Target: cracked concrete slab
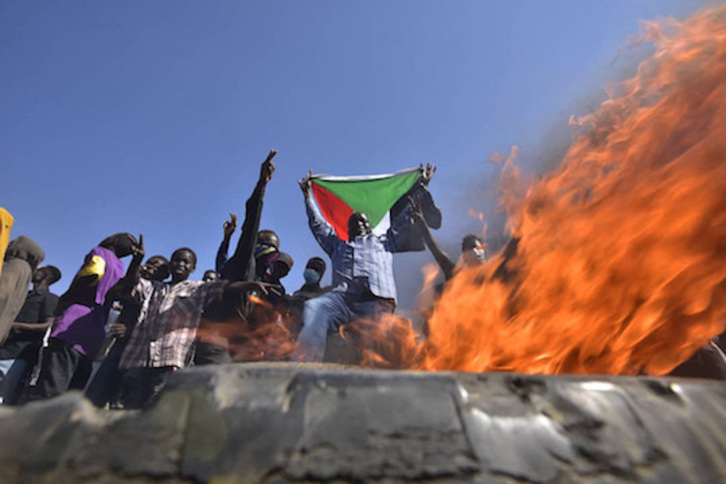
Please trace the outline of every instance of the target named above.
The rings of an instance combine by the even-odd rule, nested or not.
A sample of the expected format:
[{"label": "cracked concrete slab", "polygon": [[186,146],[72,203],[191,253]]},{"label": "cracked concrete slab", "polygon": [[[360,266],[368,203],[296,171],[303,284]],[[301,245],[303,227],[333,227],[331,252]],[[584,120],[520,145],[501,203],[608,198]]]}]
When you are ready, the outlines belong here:
[{"label": "cracked concrete slab", "polygon": [[499,373],[481,374],[375,371],[332,365],[270,364],[236,364],[216,367],[203,367],[175,372],[157,405],[143,412],[96,410],[77,392],[0,413],[0,482],[326,482],[669,482],[726,482],[726,385],[719,382],[670,378],[544,376]]}]

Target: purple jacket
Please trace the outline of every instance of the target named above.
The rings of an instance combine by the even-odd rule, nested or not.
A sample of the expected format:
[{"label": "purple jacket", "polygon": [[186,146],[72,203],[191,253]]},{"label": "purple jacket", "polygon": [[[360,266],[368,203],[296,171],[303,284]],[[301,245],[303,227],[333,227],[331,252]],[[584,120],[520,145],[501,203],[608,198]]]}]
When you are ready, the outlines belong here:
[{"label": "purple jacket", "polygon": [[55,320],[52,328],[51,337],[64,341],[86,356],[93,358],[102,346],[105,339],[105,326],[112,301],[105,301],[106,293],[124,276],[124,263],[111,251],[102,247],[96,247],[90,251],[76,277],[77,278],[89,267],[94,265],[94,256],[102,259],[105,264],[102,275],[95,288],[95,304],[91,307],[80,304],[72,304]]}]

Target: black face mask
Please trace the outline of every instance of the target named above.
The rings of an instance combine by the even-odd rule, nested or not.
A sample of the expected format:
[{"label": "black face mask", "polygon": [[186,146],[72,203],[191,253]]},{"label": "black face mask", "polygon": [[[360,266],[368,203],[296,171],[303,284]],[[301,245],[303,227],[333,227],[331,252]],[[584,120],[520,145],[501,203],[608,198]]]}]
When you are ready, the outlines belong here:
[{"label": "black face mask", "polygon": [[269,276],[272,275],[272,267],[275,261],[280,257],[280,253],[272,246],[269,247],[275,250],[269,251],[260,251],[256,256],[256,272],[259,277],[264,274]]}]

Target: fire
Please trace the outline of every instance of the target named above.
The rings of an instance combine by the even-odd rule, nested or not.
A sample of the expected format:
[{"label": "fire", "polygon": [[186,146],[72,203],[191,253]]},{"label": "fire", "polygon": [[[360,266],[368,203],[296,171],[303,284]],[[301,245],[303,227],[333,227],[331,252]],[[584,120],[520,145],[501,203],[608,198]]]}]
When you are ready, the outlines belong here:
[{"label": "fire", "polygon": [[[527,186],[514,164],[520,149],[513,147],[509,155],[495,155],[490,159],[501,166],[501,205],[508,211],[511,240],[503,250],[480,267],[464,269],[450,280],[428,319],[428,337],[423,339],[408,320],[391,316],[377,321],[363,320],[347,326],[340,332],[358,346],[363,364],[376,367],[480,372],[503,371],[534,373],[666,374],[723,330],[726,317],[726,6],[700,12],[684,22],[647,23],[644,37],[655,46],[654,54],[640,64],[636,76],[617,85],[595,112],[570,122],[577,134],[557,169]],[[252,297],[251,324],[243,313],[226,325],[216,325],[215,331],[229,330],[229,339],[238,360],[285,359],[293,346],[291,334],[278,313],[263,301]],[[433,285],[435,273],[427,268],[426,285]],[[200,329],[202,339],[216,336]]]},{"label": "fire", "polygon": [[656,47],[655,53],[641,64],[636,76],[620,84],[594,113],[575,121],[581,128],[558,169],[529,187],[524,197],[504,199],[514,237],[509,256],[499,254],[480,269],[464,271],[451,280],[429,321],[430,333],[421,369],[475,371],[507,370],[532,373],[666,374],[724,329],[726,315],[726,93],[726,7],[700,12],[682,23],[654,24],[647,24],[646,34]]},{"label": "fire", "polygon": [[294,347],[293,335],[289,324],[275,308],[267,301],[253,294],[248,294],[247,299],[250,303],[246,306],[240,306],[235,308],[234,314],[221,321],[214,321],[203,319],[197,334],[198,340],[224,347],[228,349],[234,361],[274,361],[288,359]]},{"label": "fire", "polygon": [[477,210],[473,208],[469,208],[468,213],[469,216],[478,220],[482,223],[482,227],[480,231],[480,234],[483,240],[485,240],[487,235],[488,225],[485,220],[485,216],[484,212]]},{"label": "fire", "polygon": [[468,212],[469,216],[483,222],[485,218],[485,214],[484,213],[473,208],[470,208]]},{"label": "fire", "polygon": [[378,366],[391,366],[393,361],[410,368],[480,372],[501,370],[534,373],[666,374],[723,330],[726,315],[726,7],[720,7],[698,13],[684,22],[646,23],[645,37],[656,46],[653,55],[641,63],[635,77],[619,84],[595,112],[573,121],[579,130],[558,169],[521,191],[509,189],[520,181],[509,156],[504,164],[502,203],[508,211],[512,243],[480,268],[462,271],[449,282],[428,322],[430,335],[424,344],[407,334],[404,321],[381,321],[373,337],[379,344],[365,360]]}]

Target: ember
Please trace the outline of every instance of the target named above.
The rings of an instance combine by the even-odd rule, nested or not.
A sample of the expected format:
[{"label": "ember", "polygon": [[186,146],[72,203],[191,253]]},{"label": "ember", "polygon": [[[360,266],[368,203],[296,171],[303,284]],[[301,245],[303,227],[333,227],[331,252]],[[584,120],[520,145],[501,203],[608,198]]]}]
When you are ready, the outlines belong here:
[{"label": "ember", "polygon": [[[616,86],[596,111],[573,122],[580,129],[558,168],[517,196],[507,189],[501,199],[509,215],[509,227],[515,243],[479,268],[463,270],[449,282],[428,322],[430,336],[424,344],[410,337],[401,321],[382,322],[375,340],[385,345],[368,354],[367,361],[386,366],[395,359],[417,369],[481,372],[498,370],[536,373],[666,374],[723,330],[726,313],[726,214],[724,203],[726,178],[726,6],[702,12],[681,23],[674,21],[645,24],[644,38],[653,43],[656,51],[639,66],[636,76]],[[509,158],[503,166],[507,186],[519,180]]]}]

